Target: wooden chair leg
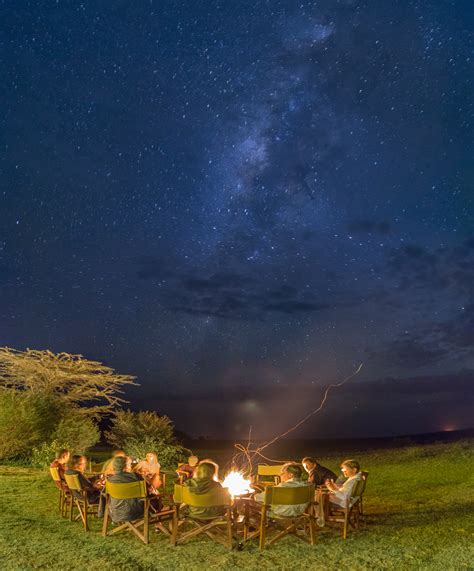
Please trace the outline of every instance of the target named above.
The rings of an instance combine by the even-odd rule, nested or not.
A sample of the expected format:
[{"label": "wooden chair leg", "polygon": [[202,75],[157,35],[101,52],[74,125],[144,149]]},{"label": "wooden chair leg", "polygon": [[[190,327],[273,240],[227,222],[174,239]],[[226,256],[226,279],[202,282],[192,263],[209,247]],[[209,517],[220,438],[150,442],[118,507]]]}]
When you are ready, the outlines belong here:
[{"label": "wooden chair leg", "polygon": [[266,532],[266,525],[267,517],[266,513],[267,509],[266,506],[262,506],[261,518],[260,527],[260,536],[259,547],[261,551],[265,548]]},{"label": "wooden chair leg", "polygon": [[233,531],[232,518],[231,509],[230,506],[227,510],[227,540],[228,548],[232,550],[233,535]]},{"label": "wooden chair leg", "polygon": [[313,545],[315,544],[315,523],[313,517],[310,517],[309,520],[309,524],[310,544]]},{"label": "wooden chair leg", "polygon": [[145,500],[144,503],[144,528],[143,532],[144,538],[144,543],[147,544],[149,543],[149,500]]},{"label": "wooden chair leg", "polygon": [[88,520],[88,501],[87,496],[85,496],[84,503],[84,527],[85,531],[89,531]]},{"label": "wooden chair leg", "polygon": [[344,518],[343,535],[343,539],[346,540],[347,536],[348,523],[349,515],[349,511],[350,510],[346,509],[344,511]]},{"label": "wooden chair leg", "polygon": [[104,516],[102,528],[102,536],[106,538],[108,530],[109,512],[109,496],[107,496],[104,514]]},{"label": "wooden chair leg", "polygon": [[244,512],[244,520],[243,539],[244,543],[247,539],[249,531],[249,520],[250,516],[249,507],[249,503],[245,501]]},{"label": "wooden chair leg", "polygon": [[172,522],[172,531],[170,537],[170,542],[173,547],[176,547],[178,528],[178,507],[177,505],[173,513]]}]

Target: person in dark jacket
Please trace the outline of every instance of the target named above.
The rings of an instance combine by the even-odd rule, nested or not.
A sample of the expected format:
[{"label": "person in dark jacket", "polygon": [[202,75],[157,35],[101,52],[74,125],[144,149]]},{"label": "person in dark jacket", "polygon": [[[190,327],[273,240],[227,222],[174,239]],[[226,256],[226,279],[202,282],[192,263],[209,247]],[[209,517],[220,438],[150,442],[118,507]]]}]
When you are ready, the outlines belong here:
[{"label": "person in dark jacket", "polygon": [[302,459],[302,464],[308,475],[308,482],[317,485],[315,486],[320,486],[325,484],[326,480],[336,480],[337,477],[335,473],[329,469],[319,464],[314,458],[310,457],[306,457]]},{"label": "person in dark jacket", "polygon": [[[85,469],[87,465],[87,459],[85,456],[77,455],[73,455],[69,460],[67,465],[68,467],[64,475],[77,475],[79,479],[79,482],[83,491],[86,491],[89,504],[94,504],[99,502],[100,490],[96,487],[92,481],[87,478],[84,474]],[[79,499],[82,499],[80,492],[73,490],[73,495]]]},{"label": "person in dark jacket", "polygon": [[[109,505],[109,511],[112,521],[116,523],[127,521],[133,521],[144,517],[144,505],[142,500],[138,498],[126,499],[116,499],[110,496]],[[127,458],[122,456],[118,456],[113,459],[112,466],[114,474],[108,477],[108,482],[113,483],[128,483],[143,480],[143,477],[139,474],[126,471],[127,467]]]},{"label": "person in dark jacket", "polygon": [[[196,469],[193,477],[187,480],[183,485],[189,489],[192,494],[200,495],[205,494],[213,489],[222,488],[221,483],[215,480],[216,475],[216,464],[212,462],[202,461]],[[188,506],[188,512],[190,516],[197,518],[208,519],[220,516],[225,513],[225,506],[200,507]]]}]

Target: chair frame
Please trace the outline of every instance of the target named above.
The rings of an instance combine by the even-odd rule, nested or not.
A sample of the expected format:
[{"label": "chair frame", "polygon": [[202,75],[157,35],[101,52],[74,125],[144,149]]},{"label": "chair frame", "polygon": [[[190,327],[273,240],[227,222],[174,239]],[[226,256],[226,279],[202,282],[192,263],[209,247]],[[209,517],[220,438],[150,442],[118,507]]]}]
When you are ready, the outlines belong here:
[{"label": "chair frame", "polygon": [[360,471],[362,477],[356,484],[350,497],[348,498],[345,506],[339,508],[331,505],[329,509],[330,513],[326,518],[327,523],[342,523],[342,537],[346,541],[349,528],[360,529],[361,520],[365,521],[365,517],[363,511],[363,505],[362,500],[368,478],[369,472],[365,471]]},{"label": "chair frame", "polygon": [[[284,537],[291,534],[313,546],[315,542],[315,519],[313,507],[315,494],[315,488],[314,484],[297,487],[287,487],[269,486],[264,491],[264,499],[260,509],[260,524],[257,530],[249,533],[249,516],[250,506],[246,507],[244,527],[244,542],[259,537],[259,549],[262,550]],[[308,503],[306,511],[299,516],[289,517],[268,514],[273,505],[298,505]],[[278,533],[267,540],[267,532],[269,527],[279,529]],[[305,533],[303,537],[296,533],[303,524]]]},{"label": "chair frame", "polygon": [[[229,549],[233,547],[234,526],[232,508],[232,500],[227,488],[216,488],[211,490],[205,494],[193,494],[188,487],[177,484],[175,484],[173,497],[175,505],[175,512],[173,516],[173,532],[171,538],[171,545],[175,547],[177,545],[185,542],[192,538],[202,534],[206,535],[215,541],[223,545]],[[206,518],[197,518],[191,515],[183,513],[180,509],[180,504],[184,504],[194,507],[216,507],[221,506],[225,507],[225,514],[223,515]],[[180,528],[186,523],[190,523],[193,527],[191,530],[180,533]]]},{"label": "chair frame", "polygon": [[59,503],[58,507],[61,517],[67,517],[68,513],[70,501],[72,504],[72,495],[65,482],[61,478],[59,474],[59,469],[56,467],[51,467],[49,468],[51,476],[57,487],[59,491]]},{"label": "chair frame", "polygon": [[[149,544],[149,534],[150,524],[156,524],[156,529],[171,537],[172,533],[172,529],[167,529],[163,524],[163,518],[171,518],[175,511],[174,507],[167,507],[157,511],[150,513],[152,509],[151,502],[152,497],[147,494],[146,480],[138,480],[134,482],[115,483],[107,481],[105,491],[106,498],[102,534],[104,537],[127,531],[131,531],[145,544]],[[143,500],[143,517],[130,521],[122,522],[112,529],[107,528],[111,519],[109,509],[111,497],[118,499],[136,499],[138,498]],[[143,527],[143,532],[139,529]]]},{"label": "chair frame", "polygon": [[[73,509],[75,504],[78,510],[78,514],[75,519],[81,519],[85,531],[89,531],[88,515],[97,515],[98,509],[98,504],[94,503],[94,504],[89,503],[87,492],[88,491],[83,489],[80,483],[79,477],[77,474],[71,475],[65,474],[66,483],[70,491],[72,500],[70,506],[70,521],[73,521]],[[79,498],[74,495],[74,491],[78,492],[81,497]]]},{"label": "chair frame", "polygon": [[[282,468],[283,468],[284,464],[273,465],[259,464],[257,467],[257,472],[256,485],[264,487],[270,486],[274,486],[280,483],[281,479],[280,477]],[[273,482],[263,481],[259,478],[263,476],[264,477],[273,477],[274,481]]]}]

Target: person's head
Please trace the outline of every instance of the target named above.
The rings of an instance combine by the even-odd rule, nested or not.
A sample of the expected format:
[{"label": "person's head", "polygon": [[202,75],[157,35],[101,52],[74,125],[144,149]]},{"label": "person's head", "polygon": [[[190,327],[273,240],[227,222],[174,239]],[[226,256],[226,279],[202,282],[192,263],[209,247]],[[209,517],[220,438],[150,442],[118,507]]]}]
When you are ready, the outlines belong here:
[{"label": "person's head", "polygon": [[153,465],[157,465],[158,463],[157,455],[156,454],[152,452],[148,452],[146,455],[146,462],[149,464]]},{"label": "person's head", "polygon": [[312,457],[306,457],[302,459],[302,464],[306,472],[311,472],[317,465],[317,461]]},{"label": "person's head", "polygon": [[63,449],[59,449],[56,455],[56,458],[60,463],[65,464],[69,461],[70,455],[70,453],[68,449],[62,448]]},{"label": "person's head", "polygon": [[125,451],[119,449],[112,451],[112,458],[121,457],[126,457],[126,455]]},{"label": "person's head", "polygon": [[76,470],[82,472],[84,471],[87,465],[87,459],[85,456],[79,455],[75,455],[71,456],[68,462],[68,468],[74,470]]},{"label": "person's head", "polygon": [[289,463],[284,464],[281,470],[280,478],[284,482],[293,479],[300,479],[302,475],[302,471],[300,466],[296,463],[292,462],[287,462]]},{"label": "person's head", "polygon": [[206,461],[202,461],[197,467],[195,471],[194,477],[198,479],[207,479],[211,480],[215,479],[217,475],[216,464],[212,462]]},{"label": "person's head", "polygon": [[355,476],[360,470],[360,465],[358,461],[351,459],[349,459],[342,462],[340,467],[343,474],[346,478],[349,478]]},{"label": "person's head", "polygon": [[194,467],[198,465],[199,461],[198,457],[194,455],[193,455],[188,458],[188,462],[189,466]]},{"label": "person's head", "polygon": [[123,456],[117,456],[113,459],[112,466],[115,474],[118,474],[126,471],[127,467],[127,457]]}]

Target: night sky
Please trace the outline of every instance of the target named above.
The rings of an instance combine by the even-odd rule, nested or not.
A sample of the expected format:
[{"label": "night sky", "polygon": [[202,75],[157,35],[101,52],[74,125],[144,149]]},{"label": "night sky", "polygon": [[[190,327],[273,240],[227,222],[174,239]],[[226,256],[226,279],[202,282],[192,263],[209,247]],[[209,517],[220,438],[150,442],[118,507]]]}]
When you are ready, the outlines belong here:
[{"label": "night sky", "polygon": [[294,436],[337,437],[405,434],[470,427],[474,400],[473,45],[473,12],[471,0],[391,1],[194,0],[34,1],[1,1],[0,258],[0,345],[80,353],[138,377],[141,386],[127,392],[132,406],[169,414],[178,428],[194,435],[243,437],[251,424],[255,438],[269,436],[291,425],[318,405],[325,387],[346,377],[363,361],[362,373],[332,394],[324,410]]}]

